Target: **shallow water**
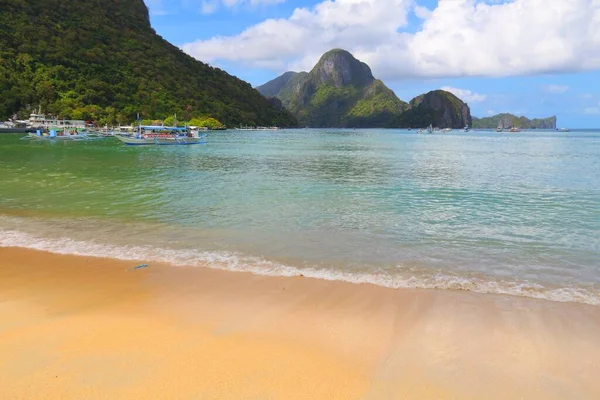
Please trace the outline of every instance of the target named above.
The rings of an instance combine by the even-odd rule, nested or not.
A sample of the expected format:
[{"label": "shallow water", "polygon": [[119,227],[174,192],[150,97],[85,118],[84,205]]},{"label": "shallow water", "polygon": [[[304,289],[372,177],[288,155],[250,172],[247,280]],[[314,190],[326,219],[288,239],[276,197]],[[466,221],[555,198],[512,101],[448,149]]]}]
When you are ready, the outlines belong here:
[{"label": "shallow water", "polygon": [[20,141],[18,135],[0,135],[0,246],[18,245],[61,252],[164,261],[179,265],[205,265],[279,275],[303,275],[401,287],[450,288],[600,304],[600,131],[504,134],[482,132],[418,135],[413,132],[389,130],[284,130],[276,132],[212,132],[206,145],[176,147],[127,147],[113,140],[99,142],[35,143]]}]

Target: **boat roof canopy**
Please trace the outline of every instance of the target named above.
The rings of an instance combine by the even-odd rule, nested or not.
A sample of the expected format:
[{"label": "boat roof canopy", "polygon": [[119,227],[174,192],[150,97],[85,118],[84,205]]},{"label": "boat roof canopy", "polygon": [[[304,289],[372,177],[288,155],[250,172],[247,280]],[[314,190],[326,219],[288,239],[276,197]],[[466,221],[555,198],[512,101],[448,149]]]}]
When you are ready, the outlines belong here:
[{"label": "boat roof canopy", "polygon": [[154,130],[173,131],[184,131],[187,129],[184,127],[178,127],[158,126],[141,126],[142,129],[149,130]]}]

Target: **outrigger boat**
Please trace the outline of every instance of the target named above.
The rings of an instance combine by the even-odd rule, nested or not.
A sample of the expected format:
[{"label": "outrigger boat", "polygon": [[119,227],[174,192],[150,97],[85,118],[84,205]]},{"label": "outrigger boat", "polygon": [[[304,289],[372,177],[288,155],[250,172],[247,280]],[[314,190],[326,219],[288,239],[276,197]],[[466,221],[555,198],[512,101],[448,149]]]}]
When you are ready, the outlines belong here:
[{"label": "outrigger boat", "polygon": [[206,143],[206,135],[200,135],[197,130],[192,130],[186,127],[145,126],[139,126],[136,134],[132,136],[115,135],[116,138],[127,145],[189,145]]},{"label": "outrigger boat", "polygon": [[103,139],[105,137],[97,133],[88,131],[84,129],[70,128],[63,128],[36,129],[35,133],[31,133],[21,139],[24,140],[34,140],[57,141],[86,141]]}]

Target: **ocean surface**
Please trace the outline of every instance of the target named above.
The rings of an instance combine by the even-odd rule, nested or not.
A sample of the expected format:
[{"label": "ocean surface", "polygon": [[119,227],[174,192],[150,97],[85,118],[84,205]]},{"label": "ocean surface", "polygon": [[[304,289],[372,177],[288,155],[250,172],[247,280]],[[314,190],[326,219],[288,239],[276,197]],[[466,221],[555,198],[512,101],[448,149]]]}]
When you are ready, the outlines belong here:
[{"label": "ocean surface", "polygon": [[209,267],[285,276],[299,275],[400,288],[434,288],[505,294],[600,305],[600,131],[498,133],[480,132],[422,135],[402,130],[323,130],[312,129],[269,132],[227,131],[209,133],[207,145],[185,146],[127,147],[113,139],[91,142],[39,143],[19,140],[22,134],[0,134],[0,246],[18,246],[55,252],[170,263],[176,266]]}]

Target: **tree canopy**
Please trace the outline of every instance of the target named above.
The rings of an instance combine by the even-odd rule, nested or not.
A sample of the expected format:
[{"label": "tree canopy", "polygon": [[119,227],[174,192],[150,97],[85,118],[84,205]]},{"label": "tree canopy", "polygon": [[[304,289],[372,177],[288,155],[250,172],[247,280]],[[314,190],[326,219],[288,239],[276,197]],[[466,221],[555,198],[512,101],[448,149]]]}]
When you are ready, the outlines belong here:
[{"label": "tree canopy", "polygon": [[43,111],[64,118],[94,120],[102,124],[125,124],[135,120],[138,112],[144,118],[165,118],[176,113],[182,120],[210,116],[231,127],[252,122],[263,125],[292,126],[296,124],[295,118],[285,110],[278,110],[246,82],[194,59],[160,37],[150,26],[147,8],[142,0],[105,1],[101,0],[0,0],[0,115],[0,121],[16,113],[24,118],[30,110],[41,106]]}]

